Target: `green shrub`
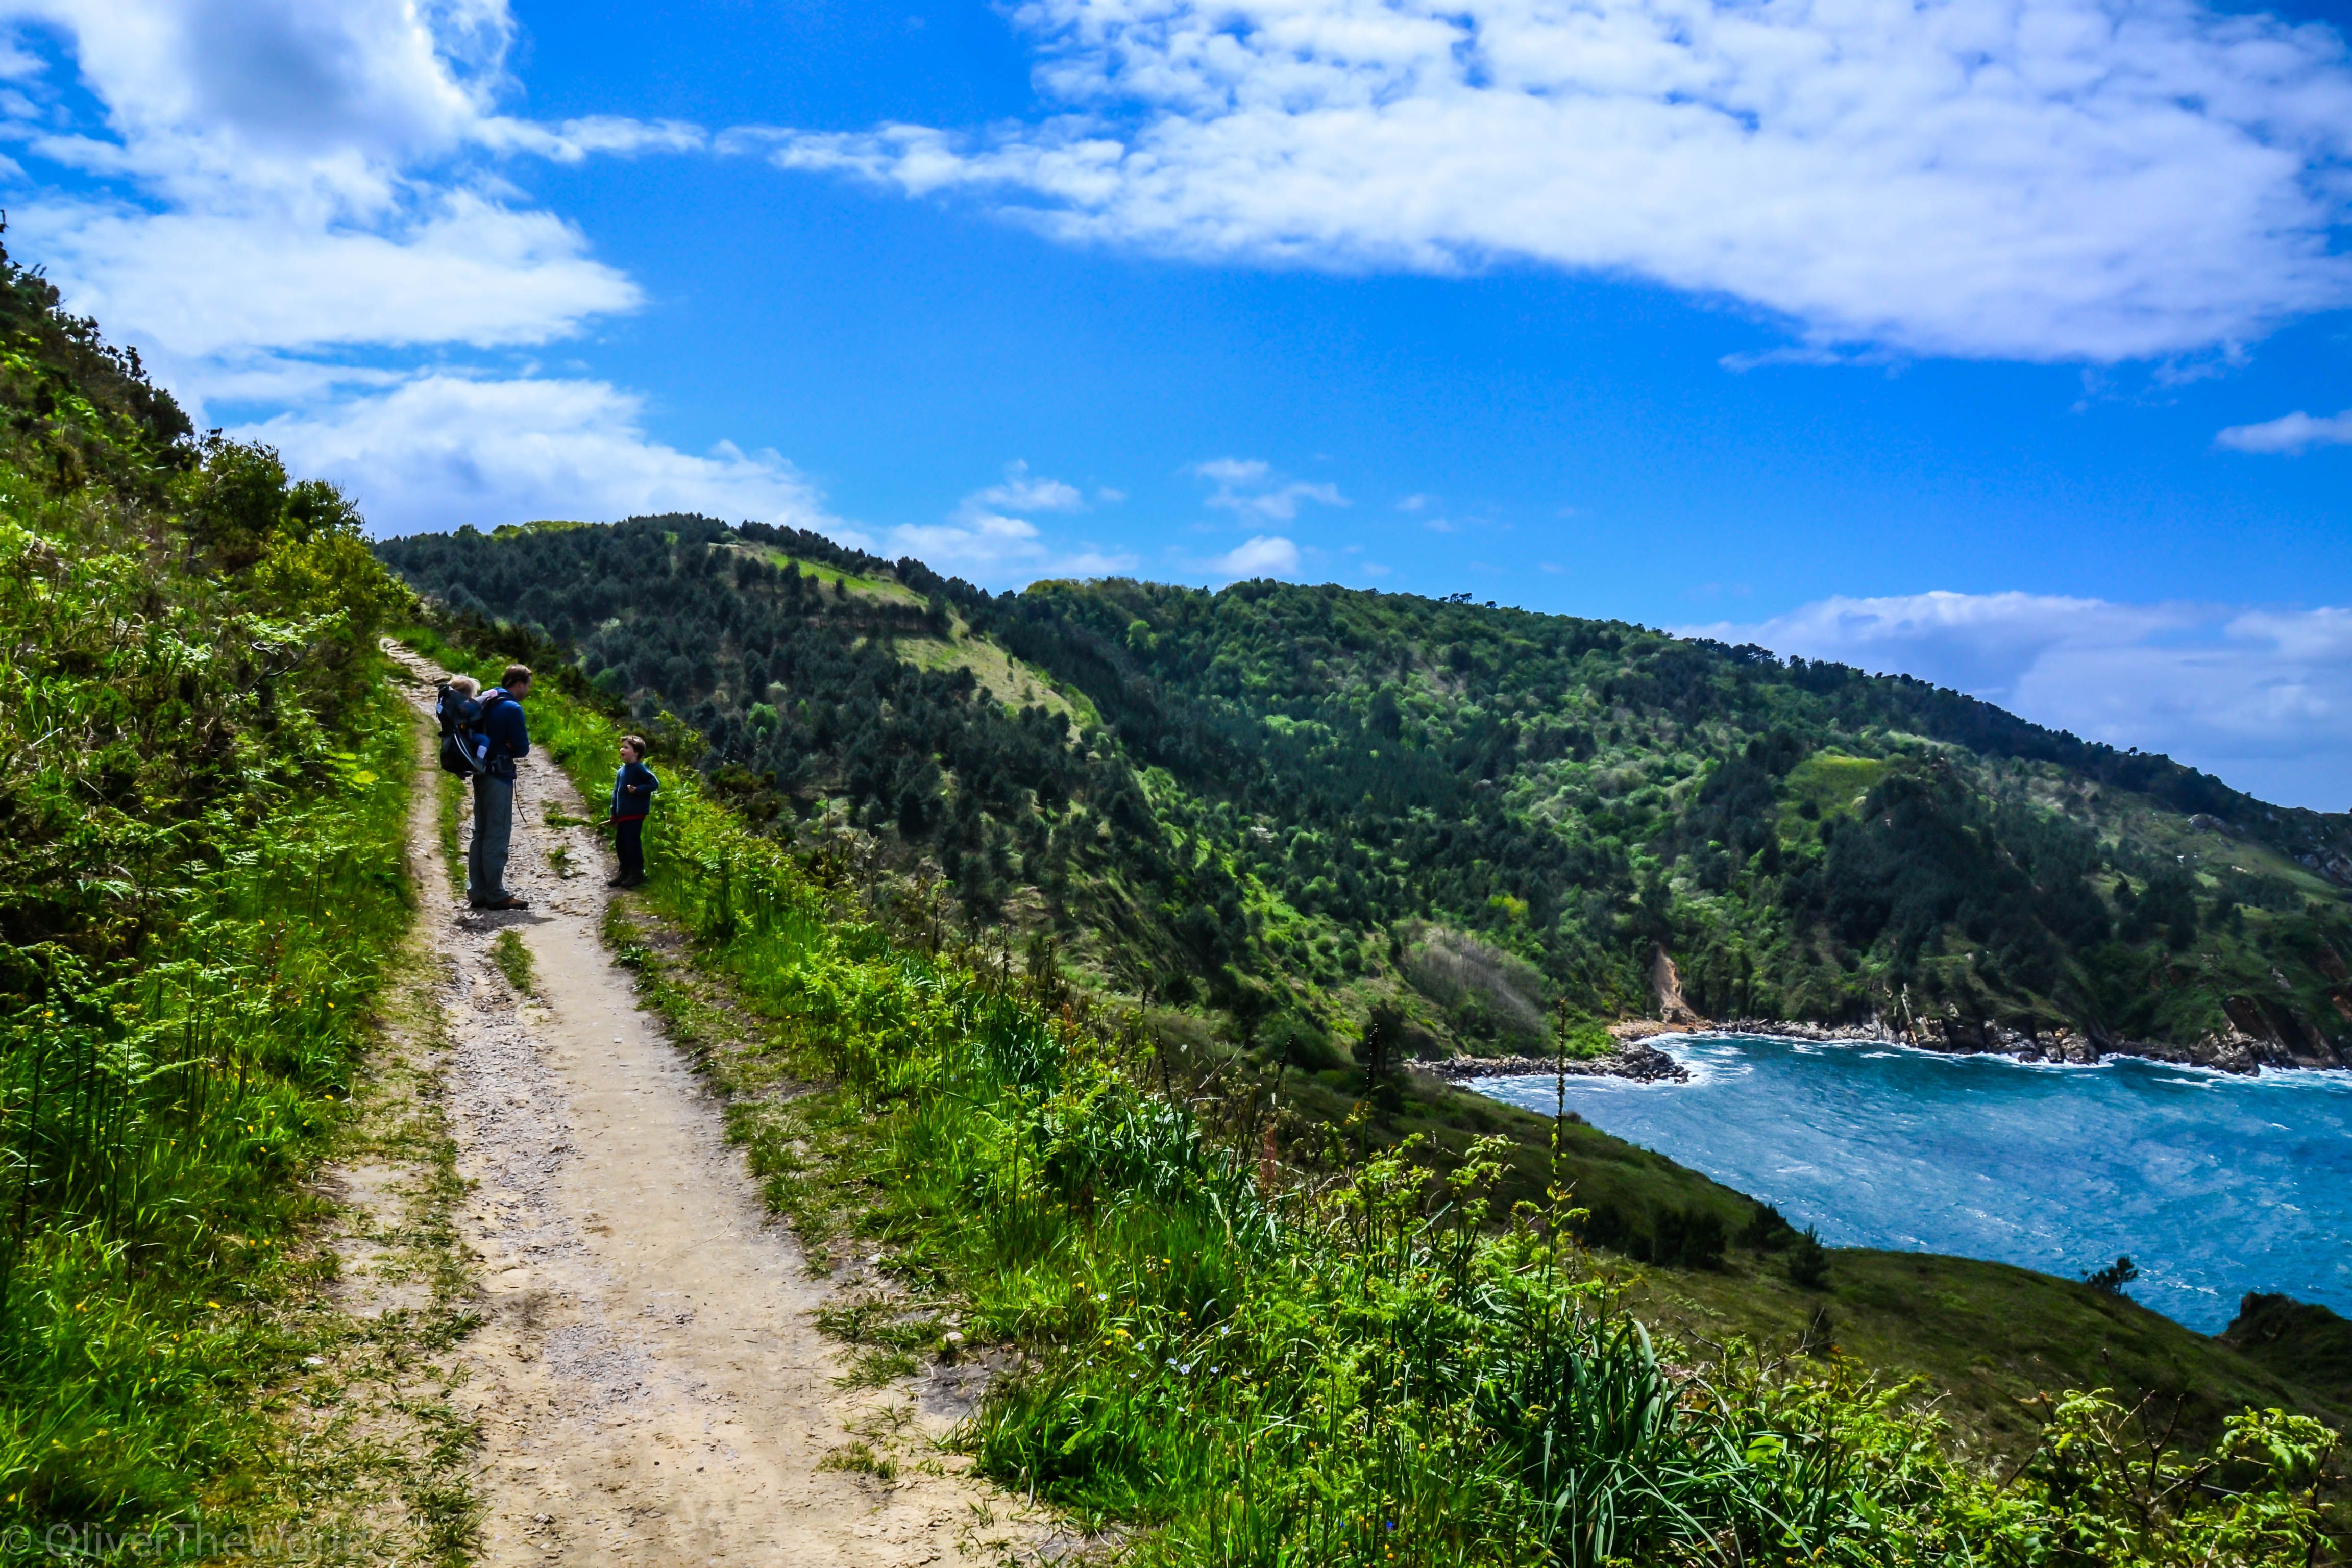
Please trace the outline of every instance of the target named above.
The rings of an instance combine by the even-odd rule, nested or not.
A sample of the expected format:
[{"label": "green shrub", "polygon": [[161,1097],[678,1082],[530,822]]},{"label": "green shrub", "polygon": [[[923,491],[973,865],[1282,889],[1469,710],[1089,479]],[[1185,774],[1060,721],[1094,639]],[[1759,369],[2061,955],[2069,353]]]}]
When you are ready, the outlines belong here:
[{"label": "green shrub", "polygon": [[2138,1271],[2132,1258],[2126,1256],[2117,1258],[2115,1262],[2086,1274],[2083,1282],[2097,1292],[2111,1296],[2122,1296],[2126,1286],[2137,1279]]},{"label": "green shrub", "polygon": [[1788,1279],[1803,1290],[1819,1290],[1826,1289],[1831,1276],[1831,1263],[1828,1251],[1821,1243],[1816,1230],[1810,1226],[1796,1238],[1786,1265]]}]

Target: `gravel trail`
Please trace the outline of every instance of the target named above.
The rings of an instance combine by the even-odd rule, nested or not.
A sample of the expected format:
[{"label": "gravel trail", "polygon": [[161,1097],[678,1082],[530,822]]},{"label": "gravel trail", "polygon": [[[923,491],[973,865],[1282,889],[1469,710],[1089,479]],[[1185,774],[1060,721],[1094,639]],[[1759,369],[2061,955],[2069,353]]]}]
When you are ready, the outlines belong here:
[{"label": "gravel trail", "polygon": [[[724,1142],[720,1110],[637,1000],[599,939],[609,860],[592,827],[550,825],[546,814],[589,815],[554,763],[535,752],[519,767],[510,887],[533,904],[524,912],[468,911],[446,878],[424,879],[424,919],[454,978],[442,998],[450,1044],[446,1086],[461,1171],[472,1184],[461,1217],[485,1280],[484,1322],[465,1345],[471,1378],[457,1397],[474,1411],[483,1440],[481,1561],[493,1563],[918,1564],[998,1559],[1037,1543],[1034,1531],[1001,1521],[1007,1500],[960,1474],[952,1455],[900,1469],[894,1482],[819,1463],[914,1405],[908,1389],[849,1395],[833,1384],[844,1364],[811,1321],[825,1296],[790,1235],[768,1217],[737,1152]],[[536,968],[535,996],[519,995],[490,960],[489,943],[509,928],[520,934]],[[428,710],[436,668],[395,648],[418,683],[409,696]],[[428,814],[419,813],[419,863],[439,863]]]}]

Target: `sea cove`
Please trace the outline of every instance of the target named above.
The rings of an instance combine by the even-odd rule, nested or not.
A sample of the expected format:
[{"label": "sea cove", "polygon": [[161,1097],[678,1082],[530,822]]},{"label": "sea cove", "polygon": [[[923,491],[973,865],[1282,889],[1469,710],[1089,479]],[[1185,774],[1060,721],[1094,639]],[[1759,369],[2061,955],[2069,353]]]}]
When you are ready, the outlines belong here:
[{"label": "sea cove", "polygon": [[[1831,1245],[1922,1250],[2000,1260],[2072,1278],[2127,1253],[2142,1272],[2130,1292],[2146,1304],[2204,1332],[2224,1326],[2245,1291],[2278,1291],[2352,1313],[2352,1074],[2286,1071],[2247,1079],[2122,1058],[2093,1068],[2025,1064],[1995,1056],[1954,1057],[1902,1048],[1739,1036],[1657,1040],[1691,1072],[1687,1082],[1570,1078],[1567,1106],[1591,1122],[1777,1205],[1796,1226],[1815,1226]],[[1555,1081],[1545,1076],[1480,1079],[1471,1086],[1514,1105],[1550,1111]]]}]

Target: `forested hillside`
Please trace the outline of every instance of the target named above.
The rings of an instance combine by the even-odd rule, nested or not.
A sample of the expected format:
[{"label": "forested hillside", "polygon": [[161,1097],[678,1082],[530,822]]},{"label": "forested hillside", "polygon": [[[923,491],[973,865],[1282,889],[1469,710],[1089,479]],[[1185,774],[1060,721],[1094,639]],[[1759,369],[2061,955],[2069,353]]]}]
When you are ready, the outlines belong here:
[{"label": "forested hillside", "polygon": [[2332,1066],[2352,1049],[2352,817],[2272,807],[2168,759],[2087,743],[1930,685],[1600,622],[1402,595],[1253,581],[1213,593],[1128,581],[1045,584],[1001,596],[802,533],[667,516],[604,526],[548,524],[388,542],[382,557],[449,610],[535,629],[647,721],[667,710],[708,741],[703,767],[780,833],[858,826],[945,877],[968,920],[1058,930],[1070,952],[1123,990],[1228,1009],[1243,1031],[1313,1058],[1386,1000],[1402,1007],[1423,1048],[1510,1049],[1541,1041],[1553,1008],[1591,1022],[1653,1009],[1659,953],[1674,959],[1689,1005],[1712,1016],[1886,1022],[1927,1042],[1970,1047],[2075,1033]]}]

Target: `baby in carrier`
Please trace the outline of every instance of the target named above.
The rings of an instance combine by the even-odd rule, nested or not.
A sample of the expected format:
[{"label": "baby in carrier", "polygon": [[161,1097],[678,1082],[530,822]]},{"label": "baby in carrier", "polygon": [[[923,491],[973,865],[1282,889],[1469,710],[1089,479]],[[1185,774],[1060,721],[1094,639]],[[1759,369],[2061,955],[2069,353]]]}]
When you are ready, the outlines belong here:
[{"label": "baby in carrier", "polygon": [[459,674],[451,678],[440,692],[435,715],[443,739],[443,767],[452,772],[477,775],[486,770],[489,740],[478,726],[483,710],[478,699],[479,684],[472,678]]}]

